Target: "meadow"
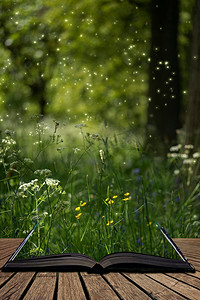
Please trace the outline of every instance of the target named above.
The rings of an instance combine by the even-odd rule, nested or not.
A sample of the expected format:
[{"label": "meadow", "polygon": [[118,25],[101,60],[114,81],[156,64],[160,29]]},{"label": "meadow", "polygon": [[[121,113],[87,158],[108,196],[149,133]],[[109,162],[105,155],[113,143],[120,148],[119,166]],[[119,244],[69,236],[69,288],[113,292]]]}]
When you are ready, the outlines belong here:
[{"label": "meadow", "polygon": [[33,255],[42,255],[50,253],[75,252],[84,253],[93,257],[97,260],[109,253],[119,251],[132,251],[148,253],[158,255],[171,255],[170,249],[166,248],[166,242],[156,226],[156,222],[165,228],[171,237],[200,237],[200,229],[199,200],[200,196],[199,171],[199,161],[200,153],[195,151],[192,145],[178,145],[170,147],[167,157],[154,156],[145,149],[139,139],[131,131],[119,133],[102,125],[95,129],[90,125],[83,123],[74,125],[48,119],[41,120],[39,116],[25,121],[18,117],[11,123],[9,119],[1,121],[0,146],[0,237],[24,237],[35,224],[39,224],[28,245],[28,254]]}]

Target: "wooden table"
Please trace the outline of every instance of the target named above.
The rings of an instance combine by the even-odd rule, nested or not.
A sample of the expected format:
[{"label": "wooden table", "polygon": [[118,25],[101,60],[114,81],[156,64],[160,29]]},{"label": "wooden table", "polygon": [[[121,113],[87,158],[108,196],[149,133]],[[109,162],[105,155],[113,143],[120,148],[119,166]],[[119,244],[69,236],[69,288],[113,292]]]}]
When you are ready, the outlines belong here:
[{"label": "wooden table", "polygon": [[[71,273],[62,272],[56,273],[49,272],[45,273],[25,272],[10,273],[0,272],[0,300],[11,299],[38,299],[40,300],[45,299],[49,300],[62,299],[72,299],[72,300],[87,299],[139,299],[200,299],[200,239],[174,239],[176,243],[188,259],[196,269],[196,273],[148,273],[146,274],[132,273],[127,274],[123,273],[111,273],[103,275],[82,273],[75,272]],[[0,239],[0,268],[1,268],[23,239]]]}]

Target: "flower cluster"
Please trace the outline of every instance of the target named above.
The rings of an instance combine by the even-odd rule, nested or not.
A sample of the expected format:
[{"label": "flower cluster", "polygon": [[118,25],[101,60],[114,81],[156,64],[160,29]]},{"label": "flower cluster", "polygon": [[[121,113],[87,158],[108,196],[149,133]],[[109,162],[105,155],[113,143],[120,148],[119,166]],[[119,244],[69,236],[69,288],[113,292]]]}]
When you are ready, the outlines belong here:
[{"label": "flower cluster", "polygon": [[[81,206],[77,206],[75,209],[75,211],[81,211],[81,208],[85,206],[87,203],[88,202],[84,202],[79,205]],[[80,219],[80,218],[82,214],[81,212],[75,216],[77,218],[75,219]]]},{"label": "flower cluster", "polygon": [[34,191],[38,191],[40,188],[38,184],[38,179],[34,179],[34,180],[29,181],[31,182],[21,184],[19,187],[19,191],[24,192],[29,191],[27,190]]},{"label": "flower cluster", "polygon": [[[179,158],[183,159],[183,164],[192,164],[196,163],[196,159],[200,157],[200,153],[198,152],[191,153],[194,147],[193,145],[185,145],[183,146],[180,144],[176,146],[172,146],[170,149],[170,152],[167,156],[170,158]],[[180,151],[181,150],[183,151]]]},{"label": "flower cluster", "polygon": [[45,134],[46,131],[49,130],[49,127],[46,123],[42,122],[38,122],[36,128],[36,133],[39,134]]},{"label": "flower cluster", "polygon": [[[107,197],[104,201],[104,202],[106,205],[111,207],[112,204],[117,203],[118,203],[119,205],[120,201],[124,201],[125,202],[129,200],[131,200],[132,197],[131,197],[129,192],[127,192],[119,196],[117,195],[115,195],[111,197]],[[107,221],[106,225],[109,226],[113,224],[115,222],[113,221],[115,220],[111,219],[112,215],[112,213],[111,213],[108,218]],[[115,216],[119,215],[118,214],[116,211]],[[105,218],[105,216],[102,216],[102,218]],[[112,211],[112,209],[110,210]]]},{"label": "flower cluster", "polygon": [[113,220],[109,220],[111,221],[107,221],[109,222],[105,225],[110,226],[112,224],[113,224],[114,221]]},{"label": "flower cluster", "polygon": [[39,181],[38,179],[34,179],[27,183],[22,183],[19,187],[19,191],[21,196],[23,197],[27,197],[26,192],[33,193],[38,192],[42,190],[43,196],[45,192],[44,193],[43,187],[50,188],[51,188],[51,195],[57,192],[61,194],[62,192],[62,194],[64,193],[61,186],[59,185],[60,183],[60,181],[56,179],[48,178],[46,178],[44,182],[39,183]]},{"label": "flower cluster", "polygon": [[2,144],[7,145],[11,146],[9,145],[15,145],[16,143],[17,142],[10,137],[11,136],[7,136],[3,139],[2,140]]},{"label": "flower cluster", "polygon": [[44,177],[48,177],[52,175],[52,172],[48,169],[40,169],[42,170],[37,170],[33,173],[37,176]]},{"label": "flower cluster", "polygon": [[48,186],[51,187],[58,187],[60,183],[60,181],[59,180],[50,178],[46,178],[44,183]]},{"label": "flower cluster", "polygon": [[185,174],[187,177],[187,185],[191,184],[190,183],[191,176],[193,172],[193,168],[195,164],[196,165],[197,162],[200,157],[200,152],[193,152],[194,146],[190,144],[186,145],[183,145],[179,144],[175,146],[171,146],[170,151],[167,156],[168,156],[168,158],[172,159],[172,162],[176,161],[176,168],[174,171],[174,175],[178,175],[181,173]]},{"label": "flower cluster", "polygon": [[[109,197],[104,200],[105,203],[110,204],[108,205],[114,204],[115,201],[118,197],[118,195],[115,195],[110,198]],[[122,201],[126,201],[131,200],[131,197],[129,192],[128,192],[124,194],[123,193]],[[125,195],[125,199],[124,197]]]},{"label": "flower cluster", "polygon": [[29,158],[24,158],[24,163],[27,164],[33,164],[34,162]]},{"label": "flower cluster", "polygon": [[6,137],[1,140],[0,145],[0,156],[4,157],[5,156],[7,151],[13,146],[16,145],[16,141],[13,139],[12,138],[10,135],[7,135]]}]

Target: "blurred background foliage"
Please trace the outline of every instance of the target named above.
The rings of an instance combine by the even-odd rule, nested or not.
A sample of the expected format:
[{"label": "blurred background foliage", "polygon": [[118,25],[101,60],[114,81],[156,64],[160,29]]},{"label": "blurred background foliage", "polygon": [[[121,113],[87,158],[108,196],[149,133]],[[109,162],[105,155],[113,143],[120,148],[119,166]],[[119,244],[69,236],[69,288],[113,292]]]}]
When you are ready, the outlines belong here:
[{"label": "blurred background foliage", "polygon": [[[108,123],[116,129],[127,128],[144,134],[148,120],[148,106],[151,99],[149,92],[149,82],[152,75],[149,71],[151,56],[150,50],[152,42],[152,7],[160,5],[158,0],[100,0],[94,4],[92,0],[70,1],[56,0],[52,1],[44,0],[34,0],[30,2],[22,0],[2,0],[0,4],[0,102],[1,117],[7,113],[12,120],[18,112],[23,116],[29,116],[38,113],[55,118],[62,118],[69,122],[91,122],[94,126],[101,121]],[[178,13],[178,45],[177,54],[180,67],[180,82],[179,93],[181,97],[181,106],[178,110],[180,125],[184,128],[185,118],[185,112],[188,101],[187,93],[189,77],[190,46],[192,28],[192,13],[194,6],[194,1],[176,0]],[[176,142],[169,137],[165,137],[166,141]],[[162,109],[159,117],[162,121]],[[166,7],[170,7],[171,0]],[[166,132],[162,132],[163,137]]]}]

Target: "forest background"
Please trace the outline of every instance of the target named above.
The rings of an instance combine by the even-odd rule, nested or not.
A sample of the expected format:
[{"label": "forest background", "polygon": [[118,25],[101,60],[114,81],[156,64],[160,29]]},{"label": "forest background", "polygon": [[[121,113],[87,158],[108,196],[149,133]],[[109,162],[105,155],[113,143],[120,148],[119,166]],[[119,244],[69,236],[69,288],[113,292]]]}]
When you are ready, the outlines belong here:
[{"label": "forest background", "polygon": [[[148,130],[148,136],[159,137],[162,142],[176,142],[176,130],[184,128],[187,141],[194,143],[195,133],[198,135],[199,90],[198,92],[199,68],[199,12],[198,1],[151,1],[147,0],[135,1],[99,1],[94,6],[90,0],[77,2],[69,1],[34,1],[30,4],[25,1],[1,1],[0,29],[1,45],[0,104],[1,114],[9,112],[10,118],[15,117],[16,113],[23,115],[41,114],[55,117],[63,117],[68,122],[107,122],[115,127],[144,133],[144,129]],[[199,137],[198,136],[196,143],[199,147]]]},{"label": "forest background", "polygon": [[[53,0],[15,1],[2,0],[0,4],[0,119],[2,140],[1,149],[1,195],[2,223],[7,224],[1,235],[18,236],[25,228],[29,227],[34,213],[38,221],[40,214],[38,209],[49,195],[42,194],[45,199],[36,201],[34,206],[29,207],[31,213],[24,213],[28,208],[16,205],[16,198],[20,196],[15,192],[37,174],[47,179],[49,168],[63,186],[70,200],[70,209],[81,211],[76,216],[77,221],[83,217],[81,209],[93,199],[96,192],[108,207],[105,198],[113,205],[116,194],[137,194],[137,199],[142,198],[144,202],[138,203],[138,207],[144,207],[143,220],[149,228],[154,218],[161,218],[173,235],[180,236],[198,236],[200,225],[198,209],[199,205],[199,164],[200,128],[199,123],[200,99],[200,0],[101,0],[94,2],[90,0],[73,1]],[[80,169],[80,161],[90,149],[98,141],[97,152],[99,156],[92,167],[89,159],[83,163],[85,174]],[[69,147],[76,153],[81,153],[75,163],[73,154],[65,154],[66,158],[58,162],[57,152],[68,151]],[[109,210],[106,219],[106,226],[116,228],[118,221],[113,220],[117,215]],[[46,123],[50,124],[51,142],[44,141],[42,136],[45,130]],[[157,213],[148,207],[148,202],[153,196],[159,204]],[[44,209],[49,217],[48,223],[52,229],[52,206]],[[35,167],[30,167],[19,152],[32,158]],[[77,138],[77,126],[83,143],[82,149]],[[88,227],[77,235],[84,240]],[[51,192],[65,197],[54,181],[57,191]],[[46,150],[52,142],[58,147],[51,151]],[[62,212],[63,203],[56,206],[56,211]],[[126,207],[124,207],[125,219],[130,221]],[[48,171],[39,174],[36,170],[43,168]],[[41,194],[44,185],[36,187]],[[27,221],[20,230],[21,221],[25,222],[25,214]],[[166,207],[169,203],[173,204],[166,213]],[[89,168],[96,168],[95,176]],[[176,214],[182,206],[181,216]],[[169,221],[169,215],[174,216],[174,220]],[[18,148],[12,149],[15,145],[17,138]],[[109,149],[109,138],[113,149]],[[153,187],[150,177],[155,181]],[[15,158],[10,155],[14,150]],[[150,240],[152,234],[150,229],[149,234]],[[61,172],[61,163],[64,168]],[[128,200],[125,195],[124,202]],[[136,233],[135,240],[139,238]]]}]

